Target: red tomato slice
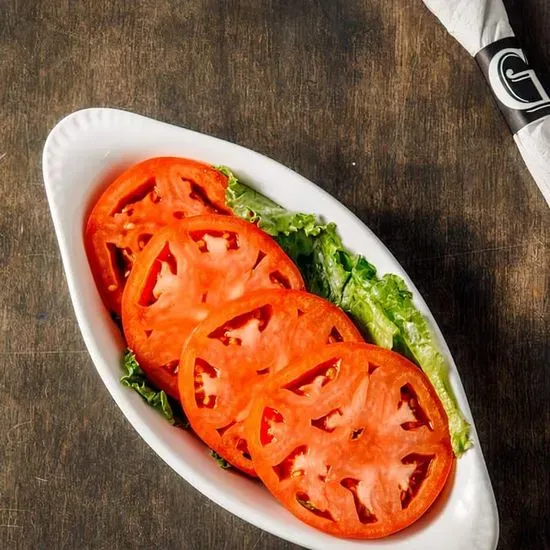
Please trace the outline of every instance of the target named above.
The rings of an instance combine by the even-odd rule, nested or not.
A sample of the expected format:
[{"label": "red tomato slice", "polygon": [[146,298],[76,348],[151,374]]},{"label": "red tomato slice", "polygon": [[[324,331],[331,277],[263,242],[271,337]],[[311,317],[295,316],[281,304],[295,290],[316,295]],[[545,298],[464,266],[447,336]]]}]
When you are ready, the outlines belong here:
[{"label": "red tomato slice", "polygon": [[454,463],[446,414],[426,376],[414,365],[398,354],[372,345],[339,343],[316,349],[271,377],[255,396],[245,427],[249,449],[257,474],[277,499],[290,511],[305,523],[336,536],[354,538],[380,538],[405,528],[427,511],[443,488]]},{"label": "red tomato slice", "polygon": [[333,341],[362,341],[360,334],[353,324],[340,309],[323,299],[305,292],[284,290],[267,290],[248,294],[225,305],[223,309],[212,313],[198,326],[183,349],[178,377],[180,400],[193,429],[198,436],[230,463],[250,475],[256,475],[248,452],[244,426],[251,400],[270,376],[304,353]]},{"label": "red tomato slice", "polygon": [[176,398],[178,394],[176,374],[183,344],[197,324],[226,302],[253,290],[275,288],[302,289],[304,285],[299,271],[274,240],[248,221],[228,216],[206,215],[188,218],[162,230],[152,239],[136,260],[123,294],[122,311],[123,326],[128,345],[133,350],[140,365],[154,384]]},{"label": "red tomato slice", "polygon": [[120,175],[101,195],[89,216],[85,232],[85,243],[91,268],[102,299],[109,310],[119,315],[123,289],[136,257],[148,241],[158,230],[174,220],[205,213],[230,213],[225,204],[226,177],[210,165],[187,159],[166,157],[148,159],[133,166]]}]

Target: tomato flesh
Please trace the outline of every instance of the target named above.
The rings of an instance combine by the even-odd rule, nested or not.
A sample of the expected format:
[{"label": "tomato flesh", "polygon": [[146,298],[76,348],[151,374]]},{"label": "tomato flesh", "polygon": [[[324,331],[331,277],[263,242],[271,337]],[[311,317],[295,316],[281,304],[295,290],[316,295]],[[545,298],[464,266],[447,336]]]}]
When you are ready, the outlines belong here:
[{"label": "tomato flesh", "polygon": [[307,524],[334,535],[349,538],[380,538],[405,528],[427,511],[443,488],[454,463],[445,412],[429,381],[417,367],[398,354],[369,344],[339,343],[325,346],[303,357],[269,379],[254,399],[245,426],[249,452],[258,475],[275,497],[291,512]]},{"label": "tomato flesh", "polygon": [[170,157],[158,157],[136,164],[121,174],[101,195],[89,216],[85,232],[85,242],[88,256],[97,287],[106,306],[112,312],[120,316],[122,294],[126,280],[137,256],[151,238],[161,228],[175,220],[205,213],[230,214],[225,205],[225,190],[227,186],[227,177],[211,166],[194,160]]},{"label": "tomato flesh", "polygon": [[129,347],[133,350],[140,365],[154,384],[174,397],[178,398],[177,375],[182,346],[197,324],[226,302],[253,290],[274,288],[303,289],[303,281],[299,271],[274,240],[254,225],[233,216],[205,215],[187,218],[160,231],[147,245],[135,262],[123,295],[122,318],[124,333]]},{"label": "tomato flesh", "polygon": [[250,293],[225,305],[223,310],[211,313],[195,330],[183,349],[178,377],[180,399],[192,427],[199,437],[229,462],[250,475],[255,475],[248,450],[244,427],[251,400],[269,377],[283,368],[291,361],[315,348],[334,341],[362,341],[360,334],[353,324],[340,309],[321,298],[305,292],[286,290],[267,290]]}]

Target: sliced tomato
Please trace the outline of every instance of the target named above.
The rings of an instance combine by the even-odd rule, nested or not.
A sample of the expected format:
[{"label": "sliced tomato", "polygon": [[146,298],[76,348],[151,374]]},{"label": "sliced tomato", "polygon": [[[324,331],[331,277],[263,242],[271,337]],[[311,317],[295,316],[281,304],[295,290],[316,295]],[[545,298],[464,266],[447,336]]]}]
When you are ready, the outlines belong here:
[{"label": "sliced tomato", "polygon": [[133,350],[140,365],[154,384],[174,397],[178,397],[177,380],[176,376],[183,343],[198,323],[226,302],[253,290],[275,288],[302,289],[304,285],[299,270],[271,237],[247,221],[232,216],[204,215],[185,219],[162,230],[152,239],[136,260],[123,294],[122,317],[124,332],[129,347]]},{"label": "sliced tomato", "polygon": [[446,414],[428,379],[417,367],[398,354],[372,345],[339,343],[315,349],[270,378],[255,396],[245,426],[248,448],[258,475],[272,493],[289,511],[309,525],[337,536],[352,538],[380,538],[405,528],[426,512],[444,487],[454,462]]},{"label": "sliced tomato", "polygon": [[297,357],[329,342],[342,341],[362,341],[360,334],[348,317],[337,307],[323,299],[308,293],[299,291],[269,290],[248,294],[225,305],[222,310],[211,313],[196,329],[182,351],[178,379],[180,399],[193,429],[200,438],[229,462],[250,475],[255,475],[247,446],[244,425],[253,396],[257,394],[265,381]]},{"label": "sliced tomato", "polygon": [[151,237],[161,228],[177,219],[207,213],[230,214],[225,205],[226,176],[211,166],[197,161],[181,158],[161,157],[147,160],[133,166],[120,175],[101,195],[89,216],[85,232],[85,241],[87,253],[96,284],[107,309],[119,315],[123,289],[136,257]]}]

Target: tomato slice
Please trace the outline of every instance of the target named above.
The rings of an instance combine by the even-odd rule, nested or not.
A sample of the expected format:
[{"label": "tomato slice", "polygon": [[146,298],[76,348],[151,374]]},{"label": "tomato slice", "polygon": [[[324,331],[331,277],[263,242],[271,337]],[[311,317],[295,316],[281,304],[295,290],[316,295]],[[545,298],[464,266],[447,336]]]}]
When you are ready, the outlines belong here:
[{"label": "tomato slice", "polygon": [[85,232],[85,243],[91,268],[102,299],[109,310],[120,316],[122,292],[136,257],[151,237],[162,227],[174,220],[205,213],[231,213],[225,206],[225,191],[227,184],[227,177],[209,165],[193,160],[169,157],[161,157],[147,160],[133,166],[120,175],[101,195],[89,216]]},{"label": "tomato slice", "polygon": [[178,377],[180,400],[192,427],[198,436],[230,463],[250,475],[256,475],[248,452],[244,426],[252,398],[270,376],[284,367],[293,359],[315,348],[334,341],[362,341],[359,331],[342,311],[322,298],[301,291],[267,290],[248,294],[225,305],[223,309],[212,313],[199,325],[183,349]]},{"label": "tomato slice", "polygon": [[183,343],[199,322],[218,309],[221,304],[253,290],[273,288],[302,289],[304,285],[298,269],[273,239],[249,222],[235,217],[214,215],[204,215],[185,219],[162,230],[153,238],[137,258],[123,294],[122,311],[123,330],[129,347],[133,350],[140,365],[154,384],[176,398],[178,393],[176,376]]},{"label": "tomato slice", "polygon": [[257,474],[272,493],[289,511],[309,525],[337,536],[352,538],[380,538],[405,528],[426,512],[443,488],[454,463],[446,414],[426,376],[405,358],[391,351],[367,344],[336,343],[316,349],[271,377],[256,395],[245,425],[248,446]]}]

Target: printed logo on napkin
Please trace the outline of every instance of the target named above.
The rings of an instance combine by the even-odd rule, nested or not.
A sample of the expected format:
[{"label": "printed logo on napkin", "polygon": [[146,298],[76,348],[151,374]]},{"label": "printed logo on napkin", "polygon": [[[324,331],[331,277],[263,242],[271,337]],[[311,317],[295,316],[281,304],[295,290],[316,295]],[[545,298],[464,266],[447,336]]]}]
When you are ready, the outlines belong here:
[{"label": "printed logo on napkin", "polygon": [[483,49],[476,55],[476,59],[489,83],[503,113],[511,129],[515,133],[528,124],[550,114],[550,95],[545,89],[534,71],[529,65],[527,59],[516,38],[510,37],[495,42]]}]

